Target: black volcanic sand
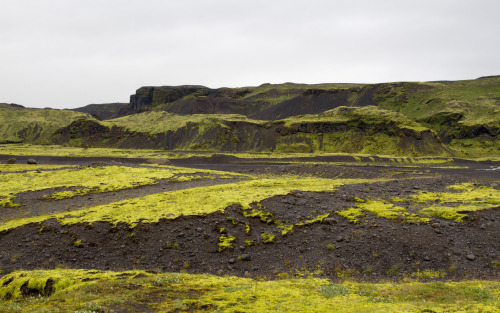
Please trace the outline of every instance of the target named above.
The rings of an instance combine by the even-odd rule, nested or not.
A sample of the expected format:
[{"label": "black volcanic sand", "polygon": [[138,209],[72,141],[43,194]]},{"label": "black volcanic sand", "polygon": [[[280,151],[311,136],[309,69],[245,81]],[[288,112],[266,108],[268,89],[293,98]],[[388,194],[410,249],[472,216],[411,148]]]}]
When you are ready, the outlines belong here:
[{"label": "black volcanic sand", "polygon": [[[174,161],[175,165],[249,173],[258,173],[308,175],[333,178],[365,178],[385,177],[393,180],[368,184],[344,185],[333,193],[319,193],[296,191],[288,195],[269,198],[259,203],[278,220],[288,223],[295,223],[313,218],[321,214],[332,213],[323,222],[297,227],[284,238],[275,224],[262,222],[259,218],[243,217],[241,208],[237,205],[227,208],[224,213],[216,213],[205,216],[187,216],[152,224],[140,224],[132,229],[122,223],[114,226],[104,222],[62,227],[54,219],[0,233],[0,268],[5,274],[18,269],[47,269],[59,267],[111,270],[141,269],[273,278],[282,276],[286,273],[291,277],[314,273],[318,276],[333,278],[350,276],[368,280],[397,279],[425,270],[440,271],[446,274],[445,279],[499,278],[500,207],[468,214],[473,218],[462,223],[434,218],[430,224],[411,224],[379,218],[370,214],[355,225],[332,212],[355,206],[353,197],[389,199],[395,197],[408,198],[419,190],[446,191],[446,186],[462,182],[473,182],[499,188],[500,170],[492,170],[497,163],[470,163],[468,169],[432,168],[426,165],[418,168],[370,166],[340,166],[325,164],[282,164],[270,159],[265,163],[244,163],[221,159],[217,162]],[[35,195],[21,195],[16,201],[30,208],[33,215],[44,213],[52,205],[62,211],[75,207],[101,204],[130,197],[204,185],[235,182],[231,178],[175,184],[162,181],[157,185],[110,193],[89,195],[61,201],[48,201],[40,199],[42,193]],[[236,237],[233,248],[217,252],[221,227],[229,235]],[[265,232],[276,235],[273,243],[262,243],[261,234]],[[90,163],[97,160],[80,158],[77,162]],[[79,248],[72,245],[76,239],[81,241]],[[246,239],[254,241],[253,247],[245,244]],[[250,233],[245,232],[247,223],[250,227]],[[1,208],[5,215],[9,208]],[[68,165],[76,160],[67,160]]]}]

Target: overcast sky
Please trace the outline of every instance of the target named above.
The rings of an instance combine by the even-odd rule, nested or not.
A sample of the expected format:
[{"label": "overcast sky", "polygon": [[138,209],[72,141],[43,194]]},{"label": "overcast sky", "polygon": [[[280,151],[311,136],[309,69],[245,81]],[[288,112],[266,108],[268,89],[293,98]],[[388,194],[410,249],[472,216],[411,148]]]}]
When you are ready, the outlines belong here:
[{"label": "overcast sky", "polygon": [[347,0],[343,1],[327,0],[174,0],[0,0],[0,102],[15,103],[30,107],[72,108],[94,103],[128,102],[129,96],[142,86],[197,84],[214,88],[246,86],[286,82],[307,83],[340,82],[373,83],[395,81],[459,80],[500,74],[500,0]]}]

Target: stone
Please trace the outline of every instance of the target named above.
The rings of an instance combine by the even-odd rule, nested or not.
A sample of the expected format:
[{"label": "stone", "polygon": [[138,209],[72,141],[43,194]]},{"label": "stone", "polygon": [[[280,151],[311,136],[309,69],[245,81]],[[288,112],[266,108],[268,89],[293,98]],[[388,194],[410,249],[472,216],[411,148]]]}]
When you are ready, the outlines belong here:
[{"label": "stone", "polygon": [[286,198],[282,200],[283,203],[292,205],[296,204],[296,200],[292,198]]},{"label": "stone", "polygon": [[235,259],[233,258],[232,258],[228,260],[228,263],[233,264],[235,263]]},{"label": "stone", "polygon": [[14,158],[10,158],[7,160],[7,164],[14,164],[18,161]]},{"label": "stone", "polygon": [[31,158],[29,159],[27,159],[27,164],[37,164],[37,161]]},{"label": "stone", "polygon": [[250,261],[252,260],[252,256],[249,254],[242,254],[241,258],[243,262],[244,261]]},{"label": "stone", "polygon": [[336,224],[337,222],[334,218],[326,217],[328,218],[324,218],[322,222],[326,224]]},{"label": "stone", "polygon": [[467,259],[471,261],[475,260],[476,256],[475,258],[475,255],[471,254],[467,254],[466,257]]}]

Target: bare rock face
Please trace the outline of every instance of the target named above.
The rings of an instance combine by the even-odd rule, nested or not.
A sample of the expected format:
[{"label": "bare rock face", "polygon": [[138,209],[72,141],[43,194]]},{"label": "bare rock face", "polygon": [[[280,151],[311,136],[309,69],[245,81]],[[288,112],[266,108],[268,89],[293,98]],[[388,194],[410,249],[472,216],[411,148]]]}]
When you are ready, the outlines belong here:
[{"label": "bare rock face", "polygon": [[37,161],[31,158],[27,160],[27,164],[37,164]]},{"label": "bare rock face", "polygon": [[196,86],[186,85],[184,86],[172,86],[150,87],[142,87],[137,90],[135,94],[130,97],[130,103],[128,107],[122,109],[122,114],[124,115],[143,112],[151,110],[153,106],[164,103],[170,103],[189,95],[204,96],[208,95],[209,88],[202,86]]},{"label": "bare rock face", "polygon": [[10,158],[7,160],[7,164],[15,164],[16,163],[16,159],[14,158]]}]

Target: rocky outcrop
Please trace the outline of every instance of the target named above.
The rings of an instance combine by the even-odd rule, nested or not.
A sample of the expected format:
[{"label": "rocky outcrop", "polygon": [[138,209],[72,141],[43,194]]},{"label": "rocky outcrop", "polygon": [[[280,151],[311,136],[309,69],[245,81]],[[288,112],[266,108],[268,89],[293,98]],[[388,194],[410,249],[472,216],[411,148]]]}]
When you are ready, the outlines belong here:
[{"label": "rocky outcrop", "polygon": [[[287,90],[280,90],[276,88],[270,88],[260,92],[255,92],[255,87],[233,89],[229,88],[212,89],[202,86],[178,86],[144,87],[137,90],[135,94],[130,97],[130,104],[120,111],[120,115],[128,115],[153,110],[162,110],[172,113],[184,115],[193,114],[239,114],[248,116],[255,119],[274,120],[302,114],[317,114],[341,106],[347,106],[352,104],[351,97],[361,90],[360,88],[343,89],[315,88],[305,85],[296,86],[292,83]],[[372,102],[362,101],[360,105],[368,105]]]}]

